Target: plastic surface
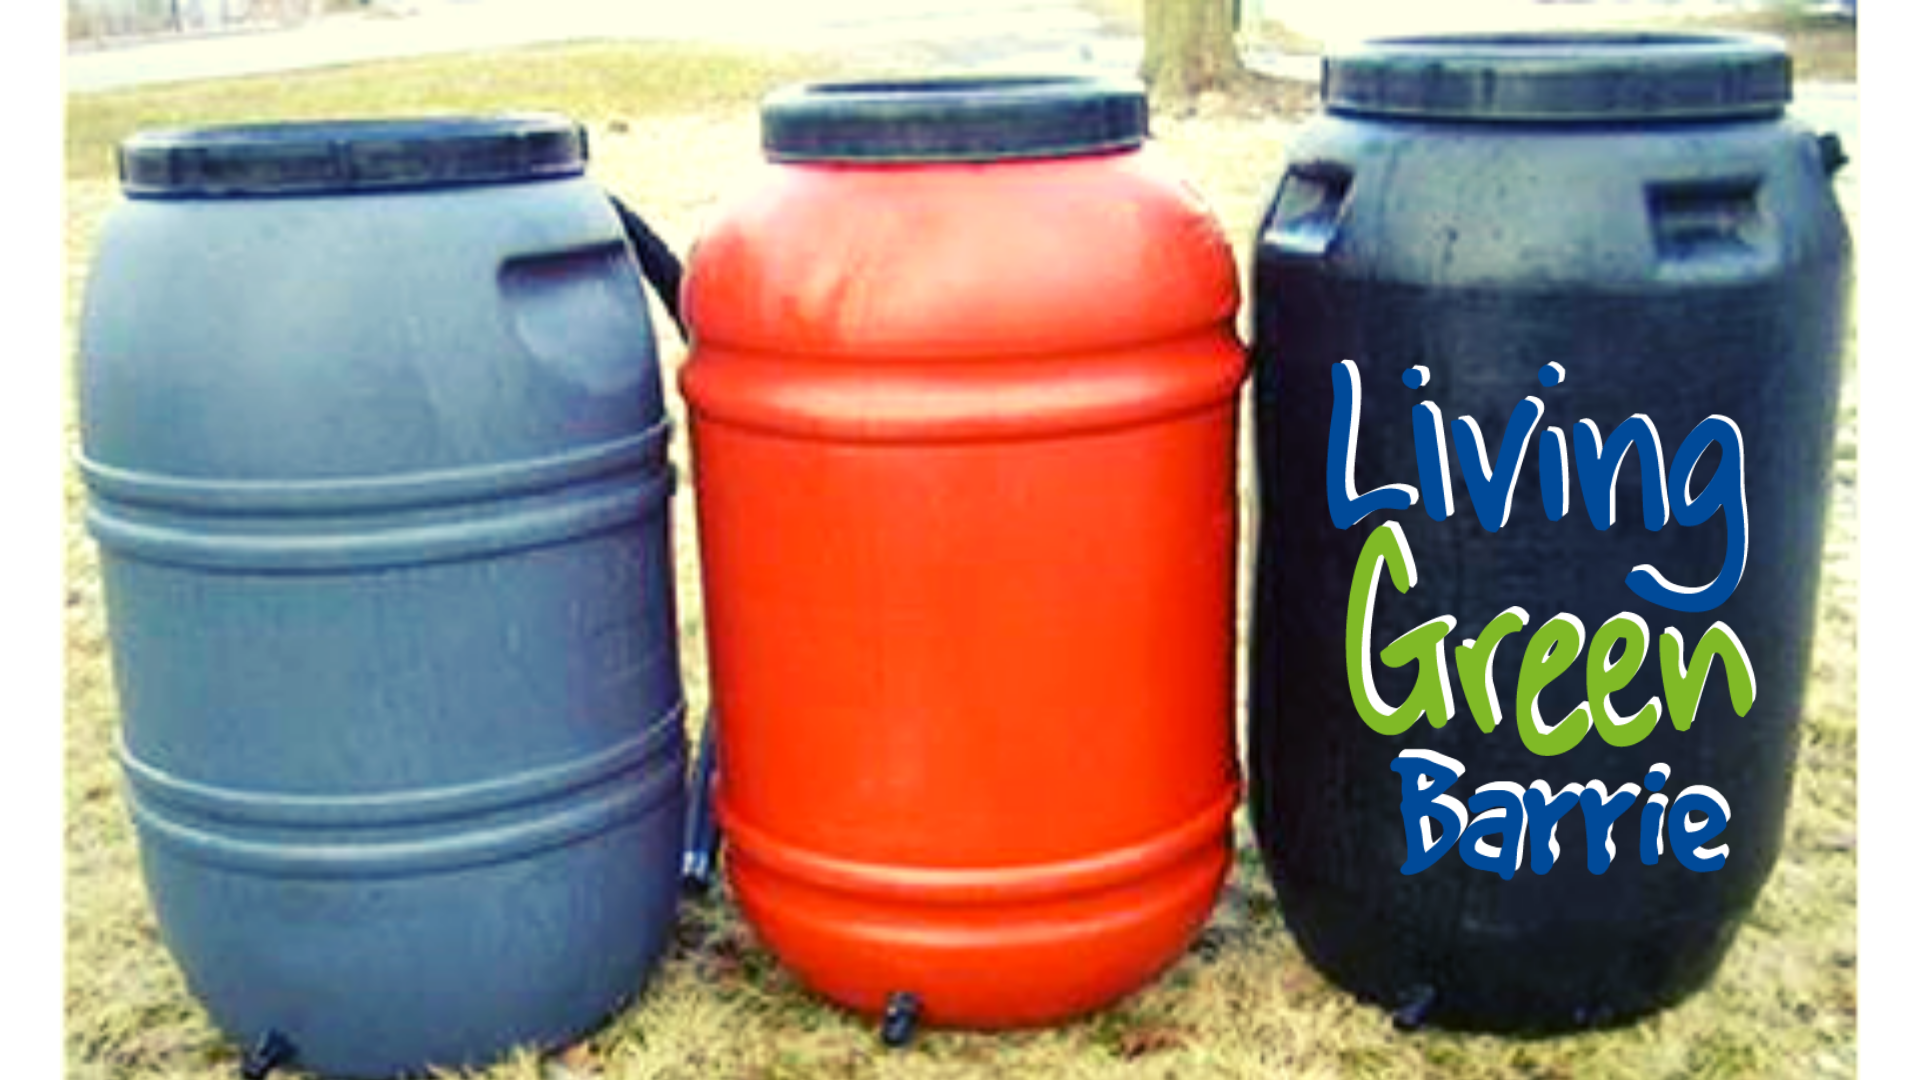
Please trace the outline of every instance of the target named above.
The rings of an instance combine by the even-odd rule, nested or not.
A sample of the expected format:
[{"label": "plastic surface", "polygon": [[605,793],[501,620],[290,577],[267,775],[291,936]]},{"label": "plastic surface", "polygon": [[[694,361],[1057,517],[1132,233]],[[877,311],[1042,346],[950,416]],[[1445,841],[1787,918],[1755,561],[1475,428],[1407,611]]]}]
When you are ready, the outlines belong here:
[{"label": "plastic surface", "polygon": [[131,200],[111,212],[92,270],[81,329],[80,410],[89,525],[100,544],[129,803],[162,936],[216,1023],[243,1047],[277,1031],[295,1069],[373,1077],[486,1061],[516,1044],[571,1041],[637,991],[666,940],[677,897],[685,759],[668,525],[667,427],[641,280],[605,193],[583,177],[524,183],[326,197]]},{"label": "plastic surface", "polygon": [[1323,60],[1322,99],[1328,111],[1345,115],[1460,120],[1621,123],[1684,120],[1699,121],[1778,116],[1791,97],[1790,61],[1783,42],[1759,35],[1576,31],[1555,33],[1454,35],[1377,39]]},{"label": "plastic surface", "polygon": [[1137,149],[1147,137],[1148,113],[1144,90],[1137,84],[1080,76],[988,76],[874,82],[817,83],[790,88],[770,96],[763,107],[763,146],[769,158],[778,161],[900,162],[993,161],[1074,156]]},{"label": "plastic surface", "polygon": [[[1710,978],[1779,852],[1811,637],[1850,254],[1819,139],[1787,120],[1640,128],[1384,122],[1324,115],[1303,129],[1257,244],[1255,360],[1260,493],[1250,719],[1251,811],[1285,916],[1308,957],[1338,983],[1419,1024],[1544,1032],[1620,1021],[1679,999]],[[1558,612],[1578,617],[1588,637],[1621,611],[1639,614],[1655,641],[1633,680],[1610,697],[1621,713],[1665,697],[1657,638],[1669,626],[1683,635],[1687,658],[1716,621],[1739,634],[1759,688],[1751,712],[1736,714],[1723,662],[1715,661],[1689,730],[1675,730],[1671,703],[1644,742],[1616,748],[1593,730],[1569,752],[1543,757],[1522,744],[1517,688],[1527,641]],[[1653,605],[1626,585],[1641,563],[1688,587],[1715,580],[1729,551],[1726,514],[1647,527],[1638,449],[1619,467],[1612,528],[1598,530],[1588,516],[1595,497],[1569,460],[1566,516],[1552,521],[1541,481],[1547,432],[1592,420],[1603,438],[1637,413],[1656,427],[1668,468],[1692,430],[1714,414],[1732,419],[1744,436],[1745,574],[1725,604],[1697,614]],[[1542,874],[1523,864],[1510,880],[1467,865],[1456,851],[1410,875],[1395,759],[1410,748],[1445,754],[1466,766],[1451,794],[1464,802],[1485,784],[1640,786],[1642,794],[1612,831],[1617,853],[1596,876],[1582,809],[1561,820],[1558,861]],[[1362,722],[1347,678],[1347,608],[1363,542],[1387,520],[1401,527],[1419,577],[1404,594],[1382,579],[1372,605],[1372,676],[1382,702],[1403,702],[1430,658],[1394,669],[1376,654],[1408,629],[1445,614],[1457,620],[1442,651],[1456,702],[1451,720],[1386,736]],[[1354,489],[1423,484],[1414,431],[1427,401],[1444,417],[1453,513],[1436,521],[1434,499],[1335,528],[1327,489],[1336,364],[1351,360],[1360,396]],[[1731,806],[1725,867],[1701,873],[1679,865],[1668,842],[1649,866],[1640,851],[1648,770],[1668,764],[1667,797],[1695,784],[1715,787]],[[1474,417],[1497,464],[1513,410],[1531,396],[1544,407],[1498,531],[1482,524],[1461,460],[1478,463],[1454,421]],[[1455,650],[1512,605],[1531,618],[1496,651],[1489,682],[1504,719],[1484,732],[1472,714]],[[1558,721],[1589,696],[1587,654],[1540,695],[1539,715]],[[1719,461],[1712,450],[1688,483],[1697,497]],[[1553,386],[1540,373],[1552,362],[1565,373]]]},{"label": "plastic surface", "polygon": [[993,1027],[1049,1023],[1114,1002],[1178,958],[1206,919],[1229,863],[1230,820],[1238,795],[1232,725],[1236,405],[1245,363],[1232,329],[1238,290],[1229,245],[1190,190],[1138,152],[989,165],[775,166],[698,243],[684,293],[695,345],[680,378],[690,409],[714,698],[721,722],[717,800],[735,898],[758,934],[812,988],[875,1019],[902,993],[919,1001],[924,1024]]}]

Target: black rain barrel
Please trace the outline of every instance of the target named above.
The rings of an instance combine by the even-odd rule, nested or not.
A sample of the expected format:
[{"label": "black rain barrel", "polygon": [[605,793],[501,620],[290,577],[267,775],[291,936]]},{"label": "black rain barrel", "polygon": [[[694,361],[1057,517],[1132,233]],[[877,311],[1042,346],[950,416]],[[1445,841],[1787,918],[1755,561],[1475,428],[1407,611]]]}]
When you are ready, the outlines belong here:
[{"label": "black rain barrel", "polygon": [[668,527],[668,427],[641,275],[610,198],[585,175],[585,131],[560,117],[523,117],[301,123],[139,133],[119,149],[124,195],[103,228],[82,315],[79,388],[89,525],[98,543],[122,719],[120,753],[147,886],[165,942],[216,1023],[235,1040],[317,1073],[372,1077],[484,1061],[519,1043],[554,1044],[579,1036],[638,990],[662,948],[675,911],[685,752]]},{"label": "black rain barrel", "polygon": [[1786,117],[1790,65],[1779,42],[1733,35],[1591,33],[1431,37],[1370,42],[1325,61],[1322,112],[1300,132],[1257,240],[1255,345],[1259,513],[1249,732],[1253,818],[1284,914],[1308,958],[1338,983],[1413,1022],[1492,1030],[1550,1031],[1617,1022],[1679,1000],[1711,977],[1779,851],[1810,647],[1850,267],[1850,243],[1830,186],[1840,147]]}]

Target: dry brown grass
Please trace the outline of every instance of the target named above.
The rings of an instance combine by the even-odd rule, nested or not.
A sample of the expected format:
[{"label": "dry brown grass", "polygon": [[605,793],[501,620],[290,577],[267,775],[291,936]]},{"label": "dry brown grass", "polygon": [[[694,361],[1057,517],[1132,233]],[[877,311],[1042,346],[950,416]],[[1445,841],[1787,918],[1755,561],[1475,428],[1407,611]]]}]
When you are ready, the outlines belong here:
[{"label": "dry brown grass", "polygon": [[1769,11],[1738,12],[1677,21],[1683,27],[1714,28],[1771,35],[1786,40],[1793,58],[1796,79],[1851,82],[1857,80],[1857,24],[1851,20],[1796,10],[1800,5],[1784,3]]},{"label": "dry brown grass", "polygon": [[[1331,986],[1304,962],[1286,930],[1242,822],[1237,868],[1201,942],[1162,979],[1109,1011],[1054,1030],[1007,1034],[929,1033],[906,1052],[883,1051],[869,1026],[811,997],[758,946],[723,896],[686,906],[673,950],[637,1000],[582,1045],[549,1056],[523,1052],[476,1076],[491,1080],[704,1077],[1241,1077],[1444,1076],[1457,1078],[1843,1076],[1855,1072],[1855,617],[1859,597],[1855,470],[1857,383],[1849,354],[1814,666],[1785,852],[1755,911],[1714,983],[1682,1005],[1627,1029],[1542,1041],[1395,1031],[1384,1015]],[[109,750],[117,712],[108,672],[95,555],[78,522],[82,494],[70,468],[67,477],[66,1061],[75,1080],[224,1080],[235,1075],[235,1051],[207,1024],[157,940]],[[720,197],[713,179],[746,176],[758,161],[752,90],[793,70],[783,61],[709,55],[742,89],[732,101],[683,103],[662,89],[641,110],[622,97],[551,103],[591,123],[597,178],[655,219],[670,242],[684,250]],[[1159,146],[1206,193],[1244,259],[1257,213],[1279,172],[1292,122],[1273,114],[1223,108],[1155,120]],[[131,118],[186,112],[202,119],[246,95],[233,85],[75,100],[75,127],[97,133],[70,164],[67,192],[70,327],[99,222],[116,197],[95,152]],[[674,505],[686,684],[699,716],[707,679],[689,488],[683,484]],[[405,108],[384,66],[311,75],[313,90],[372,113]],[[408,68],[431,83],[433,61]],[[685,469],[684,438],[674,444],[675,461]],[[473,91],[467,108],[489,104]],[[681,351],[668,344],[670,370]]]}]

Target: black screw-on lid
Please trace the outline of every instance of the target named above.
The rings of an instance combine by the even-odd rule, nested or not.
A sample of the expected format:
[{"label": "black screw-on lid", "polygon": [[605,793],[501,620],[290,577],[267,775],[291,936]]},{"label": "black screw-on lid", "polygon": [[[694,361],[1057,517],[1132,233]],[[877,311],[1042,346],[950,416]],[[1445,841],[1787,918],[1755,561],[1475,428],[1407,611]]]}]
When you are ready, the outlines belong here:
[{"label": "black screw-on lid", "polygon": [[1764,36],[1729,34],[1597,32],[1448,35],[1378,39],[1323,60],[1322,100],[1333,113],[1450,120],[1615,122],[1754,118],[1778,115],[1791,99],[1791,65],[1784,43]]},{"label": "black screw-on lid", "polygon": [[770,160],[793,162],[972,162],[1088,155],[1137,148],[1148,135],[1146,95],[1138,84],[1085,76],[980,76],[908,80],[816,83],[786,89],[769,96],[761,107],[763,147]]},{"label": "black screw-on lid", "polygon": [[584,171],[587,158],[586,132],[576,123],[557,115],[532,114],[507,116],[271,123],[140,132],[121,143],[118,155],[121,185],[128,196],[155,198],[309,194],[502,183],[576,175]]}]

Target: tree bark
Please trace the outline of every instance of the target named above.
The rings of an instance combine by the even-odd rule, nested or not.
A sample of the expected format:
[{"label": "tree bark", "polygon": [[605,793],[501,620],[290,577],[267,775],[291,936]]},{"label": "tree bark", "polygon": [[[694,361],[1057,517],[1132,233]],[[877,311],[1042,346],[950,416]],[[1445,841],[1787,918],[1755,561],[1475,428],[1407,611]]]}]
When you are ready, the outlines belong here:
[{"label": "tree bark", "polygon": [[1245,72],[1234,41],[1234,0],[1144,0],[1145,55],[1140,76],[1157,97],[1189,98],[1207,90],[1225,89],[1240,79]]}]

